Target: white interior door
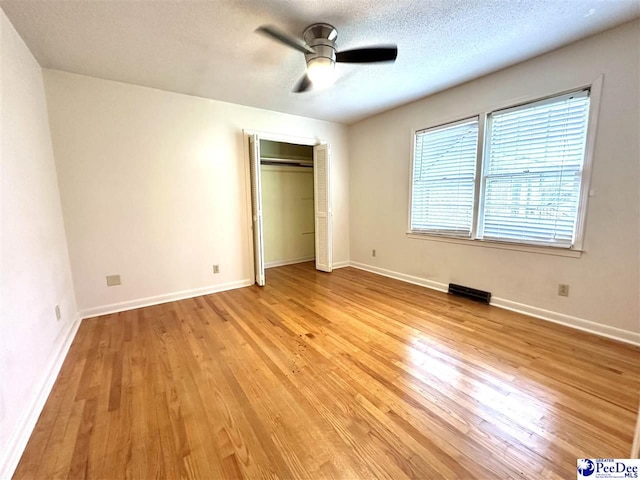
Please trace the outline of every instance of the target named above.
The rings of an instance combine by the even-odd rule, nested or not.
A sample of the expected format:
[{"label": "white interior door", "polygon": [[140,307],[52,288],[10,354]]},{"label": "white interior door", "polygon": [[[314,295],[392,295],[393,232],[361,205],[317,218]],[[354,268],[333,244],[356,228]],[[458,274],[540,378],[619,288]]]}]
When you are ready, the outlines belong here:
[{"label": "white interior door", "polygon": [[316,269],[327,272],[331,272],[332,268],[332,220],[330,190],[330,154],[328,145],[318,145],[314,147],[314,186],[315,208],[315,239]]},{"label": "white interior door", "polygon": [[252,211],[254,246],[254,254],[255,282],[261,286],[265,286],[264,251],[264,241],[263,230],[262,207],[261,176],[260,163],[260,141],[258,135],[250,135],[249,140],[250,166],[252,205]]}]

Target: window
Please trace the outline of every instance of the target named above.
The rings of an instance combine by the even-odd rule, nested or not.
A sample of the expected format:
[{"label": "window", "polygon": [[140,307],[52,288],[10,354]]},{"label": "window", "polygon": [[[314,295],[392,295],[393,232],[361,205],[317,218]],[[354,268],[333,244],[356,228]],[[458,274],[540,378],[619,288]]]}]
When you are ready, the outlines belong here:
[{"label": "window", "polygon": [[470,237],[472,225],[478,136],[478,118],[417,132],[415,138],[412,195],[411,231],[416,231],[447,234]]},{"label": "window", "polygon": [[[488,113],[485,123],[476,118],[416,132],[415,138],[410,220],[410,230],[414,233],[424,233],[512,243],[570,248],[576,245],[577,225],[585,206],[580,204],[589,112],[589,89]],[[478,155],[478,142],[483,138],[482,153]]]}]

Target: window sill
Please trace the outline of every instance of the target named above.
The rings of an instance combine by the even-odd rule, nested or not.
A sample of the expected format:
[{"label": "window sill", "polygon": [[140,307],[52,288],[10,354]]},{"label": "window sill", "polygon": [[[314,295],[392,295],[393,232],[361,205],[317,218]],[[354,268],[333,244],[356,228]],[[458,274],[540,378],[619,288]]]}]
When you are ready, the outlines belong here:
[{"label": "window sill", "polygon": [[486,240],[459,238],[409,232],[406,233],[408,238],[465,245],[472,246],[525,252],[575,258],[580,258],[583,252],[582,250],[570,249],[547,246],[541,246],[517,244]]}]

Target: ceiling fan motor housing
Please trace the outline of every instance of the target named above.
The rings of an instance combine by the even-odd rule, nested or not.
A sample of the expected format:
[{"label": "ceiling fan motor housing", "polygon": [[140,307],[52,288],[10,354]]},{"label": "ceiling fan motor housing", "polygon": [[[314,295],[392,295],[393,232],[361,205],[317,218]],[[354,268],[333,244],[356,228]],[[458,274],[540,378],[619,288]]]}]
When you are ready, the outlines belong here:
[{"label": "ceiling fan motor housing", "polygon": [[298,38],[280,30],[272,25],[264,25],[258,28],[257,32],[264,34],[281,43],[300,52],[304,53],[306,62],[306,71],[293,89],[293,93],[300,93],[308,90],[313,85],[314,89],[323,89],[334,83],[337,75],[335,68],[335,63],[374,63],[395,61],[397,56],[397,45],[379,45],[336,52],[335,42],[337,38],[337,31],[332,25],[325,23],[316,23],[309,26],[304,30],[302,39]]},{"label": "ceiling fan motor housing", "polygon": [[335,63],[336,55],[335,41],[337,37],[337,30],[331,25],[324,23],[317,23],[306,28],[303,33],[303,39],[307,45],[313,49],[316,53],[305,53],[305,57],[307,64],[312,60],[318,58],[328,58],[333,63]]}]

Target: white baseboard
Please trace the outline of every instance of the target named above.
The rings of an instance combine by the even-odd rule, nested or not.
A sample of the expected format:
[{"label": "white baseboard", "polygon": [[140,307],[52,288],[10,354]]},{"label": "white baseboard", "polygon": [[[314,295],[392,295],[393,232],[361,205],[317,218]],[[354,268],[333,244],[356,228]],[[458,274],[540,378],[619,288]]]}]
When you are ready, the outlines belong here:
[{"label": "white baseboard", "polygon": [[253,278],[195,289],[182,291],[150,297],[143,298],[130,301],[112,304],[86,309],[80,310],[79,314],[82,319],[125,311],[185,299],[249,286],[254,284]]},{"label": "white baseboard", "polygon": [[[315,260],[315,257],[305,257],[307,258],[302,258],[288,261],[284,261],[272,262],[265,263],[265,269],[282,266],[289,265],[306,262],[310,261]],[[348,261],[343,261],[339,262],[334,262],[332,265],[332,269],[337,269],[347,267],[352,264]]]},{"label": "white baseboard", "polygon": [[[640,332],[636,332],[625,330],[576,317],[544,309],[497,297],[492,297],[491,305],[547,321],[555,323],[634,345],[640,346]],[[373,273],[444,292],[448,291],[448,284],[439,282],[356,262],[350,262],[350,266]]]},{"label": "white baseboard", "polygon": [[340,262],[336,262],[332,263],[332,270],[346,267],[350,266],[350,262],[348,261],[342,261]]},{"label": "white baseboard", "polygon": [[315,256],[311,256],[309,257],[303,257],[291,260],[278,261],[268,262],[265,263],[265,269],[282,266],[289,265],[306,262],[310,261],[315,260]]},{"label": "white baseboard", "polygon": [[13,475],[45,404],[54,385],[80,324],[80,320],[78,317],[69,327],[50,363],[50,367],[42,381],[35,397],[27,404],[24,412],[5,450],[0,453],[0,479],[10,479]]},{"label": "white baseboard", "polygon": [[621,329],[580,318],[524,304],[492,296],[491,305],[508,310],[520,313],[540,319],[559,324],[580,330],[619,341],[635,345],[640,346],[640,333]]},{"label": "white baseboard", "polygon": [[392,278],[413,284],[426,287],[435,290],[443,292],[447,292],[449,285],[438,282],[411,275],[401,273],[373,266],[356,262],[350,262],[350,266],[373,273],[379,274],[387,277]]}]

